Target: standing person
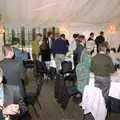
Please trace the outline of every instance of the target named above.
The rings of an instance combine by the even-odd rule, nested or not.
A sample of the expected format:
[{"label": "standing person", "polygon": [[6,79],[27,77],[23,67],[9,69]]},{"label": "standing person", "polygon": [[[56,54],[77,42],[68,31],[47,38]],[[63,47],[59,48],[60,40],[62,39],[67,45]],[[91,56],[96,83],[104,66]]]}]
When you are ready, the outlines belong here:
[{"label": "standing person", "polygon": [[42,43],[41,46],[41,61],[46,62],[47,62],[51,60],[51,51],[49,47],[49,43],[47,38],[44,38]]},{"label": "standing person", "polygon": [[76,87],[77,85],[77,90],[81,93],[83,93],[84,89],[85,86],[88,85],[89,81],[90,72],[91,58],[91,53],[90,53],[92,49],[88,48],[89,49],[84,48],[81,54],[80,61],[76,67],[76,72],[77,80]]},{"label": "standing person", "polygon": [[96,37],[95,41],[97,48],[97,52],[99,52],[99,48],[98,50],[99,45],[105,42],[104,32],[102,31],[101,31],[99,36]]},{"label": "standing person", "polygon": [[69,58],[70,58],[73,64],[73,68],[74,68],[76,64],[77,56],[75,53],[76,47],[77,49],[78,42],[79,34],[73,34],[73,39],[70,43],[69,48],[69,52],[65,55]]},{"label": "standing person", "polygon": [[53,35],[53,33],[52,32],[48,32],[48,35],[47,40],[49,44],[49,48],[51,49],[52,44],[54,40]]},{"label": "standing person", "polygon": [[10,85],[15,85],[19,87],[20,89],[20,91],[24,97],[25,91],[24,87],[22,83],[23,83],[23,80],[25,80],[25,74],[26,72],[22,61],[20,60],[14,60],[12,59],[14,55],[14,52],[12,47],[10,46],[5,46],[4,49],[3,53],[4,55],[4,61],[3,59],[0,63],[1,68],[3,69],[4,75],[7,80],[7,84]]},{"label": "standing person", "polygon": [[68,45],[66,43],[65,38],[64,40],[65,36],[66,35],[62,34],[60,36],[60,38],[59,38],[53,42],[51,49],[53,53],[54,55],[55,53],[55,60],[56,64],[57,72],[61,69],[61,63],[64,61],[66,53],[68,52]]},{"label": "standing person", "polygon": [[54,40],[53,37],[52,32],[48,32],[48,37],[43,39],[43,42],[41,46],[41,53],[42,61],[46,62],[50,62],[51,60],[51,47]]},{"label": "standing person", "polygon": [[112,60],[106,53],[106,45],[103,43],[99,45],[99,53],[92,58],[91,65],[91,73],[92,71],[95,75],[95,86],[101,89],[103,94],[103,96],[105,99],[105,100],[107,104],[109,90],[110,86],[110,74],[115,72],[115,70]]},{"label": "standing person", "polygon": [[79,43],[78,38],[79,40],[79,34],[73,34],[73,39],[74,39],[71,44],[71,51],[73,52],[73,56],[74,68],[77,64],[77,57],[76,50]]},{"label": "standing person", "polygon": [[76,67],[76,66],[80,61],[81,54],[83,50],[85,47],[85,36],[83,35],[79,35],[78,40],[77,47],[75,51],[74,52],[75,56],[76,54],[76,60],[75,69]]},{"label": "standing person", "polygon": [[32,52],[33,60],[35,60],[39,58],[40,51],[40,47],[42,43],[42,34],[37,34],[36,37],[36,39],[32,41]]},{"label": "standing person", "polygon": [[94,34],[95,33],[91,32],[89,37],[88,40],[89,41],[94,41]]},{"label": "standing person", "polygon": [[87,49],[90,49],[91,50],[90,54],[91,52],[91,56],[94,51],[95,46],[96,48],[94,38],[94,33],[92,32],[91,31],[90,36],[87,41],[86,44]]}]

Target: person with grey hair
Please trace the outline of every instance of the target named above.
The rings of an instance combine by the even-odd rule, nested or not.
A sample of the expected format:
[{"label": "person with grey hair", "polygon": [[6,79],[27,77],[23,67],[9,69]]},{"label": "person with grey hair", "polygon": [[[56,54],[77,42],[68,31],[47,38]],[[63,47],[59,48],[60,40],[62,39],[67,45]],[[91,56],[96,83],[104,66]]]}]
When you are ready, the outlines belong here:
[{"label": "person with grey hair", "polygon": [[14,51],[12,47],[9,45],[5,45],[7,46],[4,46],[3,50],[4,58],[1,62],[0,60],[0,66],[3,70],[4,75],[7,80],[7,84],[10,85],[17,85],[19,87],[20,91],[23,96],[25,95],[25,90],[23,84],[22,84],[25,79],[25,75],[26,71],[24,67],[23,62],[20,60],[16,60],[12,59],[14,55]]},{"label": "person with grey hair", "polygon": [[99,53],[92,58],[91,63],[91,73],[92,71],[95,75],[95,87],[97,87],[101,89],[103,94],[103,96],[105,100],[106,104],[107,104],[108,99],[108,95],[110,86],[110,77],[111,73],[114,73],[115,71],[115,70],[112,60],[106,53],[106,47],[104,43],[103,43],[99,45]]}]

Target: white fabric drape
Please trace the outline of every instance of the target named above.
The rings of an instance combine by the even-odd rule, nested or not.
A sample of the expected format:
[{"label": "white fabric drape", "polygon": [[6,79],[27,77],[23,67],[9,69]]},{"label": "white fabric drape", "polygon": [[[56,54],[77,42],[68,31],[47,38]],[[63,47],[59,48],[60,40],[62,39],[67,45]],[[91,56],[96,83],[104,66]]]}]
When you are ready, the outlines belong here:
[{"label": "white fabric drape", "polygon": [[22,23],[20,24],[27,23],[34,23],[34,24],[38,23],[38,24],[46,22],[59,23],[64,23],[64,22],[68,23],[72,22],[76,23],[101,24],[109,22],[112,22],[119,23],[120,19],[120,1],[118,0],[74,0],[43,0],[12,0],[12,3],[11,0],[1,0],[0,3],[0,11],[2,11],[3,18],[3,22],[10,23]]},{"label": "white fabric drape", "polygon": [[86,85],[85,89],[84,90],[82,102],[80,105],[80,107],[81,105],[83,110],[84,108],[84,114],[91,113],[92,113],[93,116],[95,120],[105,120],[107,113],[107,111],[104,99],[102,95],[102,91],[98,88],[94,87],[94,80],[95,82],[94,73],[93,75],[91,72],[90,77],[89,85]]},{"label": "white fabric drape", "polygon": [[[23,25],[29,27],[27,28],[34,26],[32,27],[40,26],[41,28],[46,27],[56,26],[60,28],[63,33],[67,34],[68,39],[71,39],[73,33],[75,32],[79,32],[80,34],[84,34],[88,37],[89,33],[91,32],[95,32],[95,36],[97,36],[101,30],[105,31],[106,40],[110,41],[109,42],[112,47],[117,47],[120,43],[120,23],[119,25],[120,17],[120,0],[12,0],[12,3],[11,0],[0,0],[0,12],[2,15],[2,20],[1,22],[6,26],[14,28],[15,27],[19,25]],[[110,28],[109,29],[109,24],[114,24],[116,27],[114,34],[108,32]]]}]

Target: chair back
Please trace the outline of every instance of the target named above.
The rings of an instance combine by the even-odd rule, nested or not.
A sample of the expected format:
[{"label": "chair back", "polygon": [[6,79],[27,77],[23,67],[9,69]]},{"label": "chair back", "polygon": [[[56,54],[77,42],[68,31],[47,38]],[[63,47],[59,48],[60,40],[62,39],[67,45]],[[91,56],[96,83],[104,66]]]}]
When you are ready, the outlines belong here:
[{"label": "chair back", "polygon": [[35,75],[42,75],[43,73],[47,73],[47,68],[45,63],[43,62],[41,62],[37,60],[36,62],[35,60],[34,67],[35,71]]},{"label": "chair back", "polygon": [[61,65],[62,67],[62,72],[63,74],[67,73],[71,73],[72,71],[72,62],[70,61],[63,61]]}]

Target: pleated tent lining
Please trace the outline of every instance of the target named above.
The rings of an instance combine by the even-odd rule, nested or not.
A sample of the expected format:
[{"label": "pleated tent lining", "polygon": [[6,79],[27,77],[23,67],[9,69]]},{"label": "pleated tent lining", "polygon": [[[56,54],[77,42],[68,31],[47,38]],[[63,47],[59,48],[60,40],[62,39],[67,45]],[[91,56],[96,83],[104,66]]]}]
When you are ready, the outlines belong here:
[{"label": "pleated tent lining", "polygon": [[[61,28],[61,26],[65,28],[67,32],[67,34],[66,32],[68,38],[71,39],[72,35],[74,32],[78,32],[87,36],[88,36],[91,31],[95,32],[96,37],[99,33],[99,31],[103,30],[105,31],[106,39],[111,42],[110,43],[113,47],[117,47],[120,43],[120,14],[120,0],[0,0],[0,12],[2,15],[2,21],[0,21],[0,23],[2,23],[9,28],[14,28],[19,27],[23,25],[28,28],[40,26],[41,28],[55,26]],[[116,26],[116,32],[117,33],[113,34],[108,33],[109,25],[110,24],[115,24]]]},{"label": "pleated tent lining", "polygon": [[47,22],[54,23],[54,22],[59,23],[64,23],[62,22],[70,23],[74,23],[78,22],[79,23],[100,24],[100,23],[104,24],[107,22],[119,23],[120,19],[120,1],[118,0],[0,0],[0,11],[2,12],[3,20],[1,20],[5,23],[14,24],[12,23],[19,24],[24,24],[29,23],[31,24],[35,22],[36,23],[43,22],[43,23]]}]

